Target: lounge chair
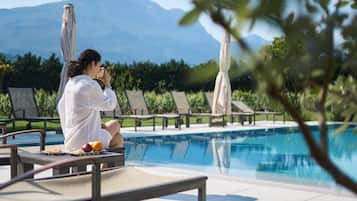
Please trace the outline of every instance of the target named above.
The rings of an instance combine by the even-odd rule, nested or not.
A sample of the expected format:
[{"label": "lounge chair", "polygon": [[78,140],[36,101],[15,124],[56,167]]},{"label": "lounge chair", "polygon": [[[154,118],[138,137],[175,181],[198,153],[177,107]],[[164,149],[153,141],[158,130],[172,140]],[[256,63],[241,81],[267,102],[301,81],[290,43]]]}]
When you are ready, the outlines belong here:
[{"label": "lounge chair", "polygon": [[101,111],[101,117],[104,118],[110,118],[117,119],[122,127],[123,119],[134,119],[139,117],[136,115],[127,115],[123,114],[120,106],[118,102],[114,109],[115,110],[107,111]]},{"label": "lounge chair", "polygon": [[141,90],[136,91],[126,90],[126,94],[132,114],[136,115],[135,122],[135,130],[136,132],[136,127],[141,125],[141,120],[148,119],[152,119],[153,121],[153,130],[155,130],[155,119],[158,118],[162,118],[162,129],[163,129],[168,126],[168,120],[171,119],[175,119],[175,126],[179,128],[180,130],[180,126],[178,122],[179,122],[180,116],[176,114],[159,114],[151,115],[147,107],[143,93]]},{"label": "lounge chair", "polygon": [[[172,177],[156,175],[142,169],[132,167],[118,168],[105,171],[100,170],[100,165],[93,156],[87,156],[74,159],[55,162],[26,173],[0,185],[0,201],[5,200],[24,200],[28,201],[32,200],[37,201],[46,200],[87,200],[98,201],[115,200],[128,201],[149,199],[190,190],[198,189],[198,201],[206,201],[206,176],[188,177]],[[91,174],[73,175],[69,175],[45,178],[41,179],[31,179],[25,180],[33,175],[55,167],[68,166],[83,161],[93,161],[92,170]]]},{"label": "lounge chair", "polygon": [[101,111],[101,116],[103,117],[114,118],[118,118],[121,114],[122,116],[122,112],[121,109],[119,105],[119,102],[114,109],[115,110],[107,111]]},{"label": "lounge chair", "polygon": [[49,117],[45,117],[39,116],[39,112],[36,103],[34,89],[30,88],[11,88],[13,87],[9,88],[8,89],[11,105],[11,108],[12,114],[15,120],[23,120],[28,122],[27,127],[29,130],[32,126],[31,125],[32,122],[43,122],[44,124],[44,128],[46,131],[47,127],[47,122],[53,122],[57,123],[59,122],[59,118]]},{"label": "lounge chair", "polygon": [[[192,111],[187,99],[185,92],[182,92],[172,91],[171,94],[174,100],[177,112],[180,116],[184,116],[185,118],[186,127],[189,127],[190,125],[190,117],[208,117],[209,119],[209,126],[212,126],[212,122],[213,118],[221,118],[222,120],[222,122],[225,122],[225,118],[224,120],[225,115],[223,114],[200,113],[192,113]],[[222,126],[226,125],[223,123]]]},{"label": "lounge chair", "polygon": [[[45,130],[41,129],[32,129],[30,130],[24,130],[13,132],[7,133],[1,136],[0,135],[0,140],[2,144],[0,144],[0,148],[5,148],[10,149],[10,152],[3,149],[0,149],[0,166],[17,166],[17,159],[13,157],[17,156],[18,151],[23,151],[22,147],[18,149],[16,145],[12,144],[7,144],[7,142],[8,138],[13,137],[18,135],[22,135],[36,133],[40,134],[39,144],[40,144],[38,152],[45,149],[45,142],[46,134]],[[10,175],[12,179],[14,177],[17,175],[17,171],[15,169],[11,169]]]},{"label": "lounge chair", "polygon": [[101,117],[104,118],[109,118],[118,119],[119,122],[122,127],[123,120],[126,119],[134,118],[134,116],[128,115],[123,115],[121,109],[119,105],[119,103],[117,103],[116,108],[115,106],[114,110],[108,111],[101,111]]},{"label": "lounge chair", "polygon": [[[232,111],[230,115],[229,113],[230,118],[230,122],[233,123],[234,123],[234,117],[238,117],[239,119],[240,124],[243,125],[244,123],[244,117],[248,116],[249,118],[250,120],[251,118],[252,115],[253,117],[253,113],[245,112],[234,112]],[[210,107],[211,109],[213,106],[213,93],[211,92],[205,92],[205,96]],[[249,119],[249,123],[251,123],[251,119],[250,121]]]},{"label": "lounge chair", "polygon": [[273,117],[273,123],[275,123],[275,116],[278,115],[282,115],[283,117],[283,121],[285,124],[285,113],[283,112],[265,111],[256,111],[254,110],[250,107],[244,103],[240,101],[236,100],[237,101],[232,101],[232,104],[240,110],[240,112],[247,113],[253,113],[253,123],[255,126],[256,119],[256,115],[272,115]]}]

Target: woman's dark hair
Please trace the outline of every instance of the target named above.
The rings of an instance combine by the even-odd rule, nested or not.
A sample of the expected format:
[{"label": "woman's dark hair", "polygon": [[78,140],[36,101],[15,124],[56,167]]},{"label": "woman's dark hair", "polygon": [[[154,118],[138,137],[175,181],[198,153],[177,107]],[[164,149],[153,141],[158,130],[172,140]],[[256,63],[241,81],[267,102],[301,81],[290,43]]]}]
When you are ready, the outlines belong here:
[{"label": "woman's dark hair", "polygon": [[71,61],[68,70],[68,77],[72,77],[83,74],[83,72],[88,66],[90,64],[94,61],[96,63],[100,61],[101,59],[101,55],[96,51],[92,49],[85,49],[80,55],[77,61]]}]

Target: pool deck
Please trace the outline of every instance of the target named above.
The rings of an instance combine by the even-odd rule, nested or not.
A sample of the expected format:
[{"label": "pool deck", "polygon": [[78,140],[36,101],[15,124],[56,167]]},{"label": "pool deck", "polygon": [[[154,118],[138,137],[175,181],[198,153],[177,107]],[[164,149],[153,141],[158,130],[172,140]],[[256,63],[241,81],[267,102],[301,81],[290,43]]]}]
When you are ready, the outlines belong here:
[{"label": "pool deck", "polygon": [[[278,182],[274,182],[265,180],[241,178],[236,176],[225,176],[212,173],[201,172],[195,171],[153,166],[143,167],[146,171],[162,175],[204,175],[208,176],[207,187],[207,200],[210,201],[353,201],[357,201],[357,196],[344,189],[335,190],[319,187],[297,184]],[[197,125],[192,125],[190,129],[184,127],[180,130],[170,127],[162,131],[159,125],[154,133],[151,127],[139,127],[136,133],[133,128],[123,128],[122,132],[125,137],[160,135],[173,135],[195,133],[239,130],[259,129],[297,126],[292,122],[288,122],[284,124],[280,122],[273,123],[268,121],[258,121],[256,126],[248,125],[240,126],[239,124],[235,124],[224,127],[209,127],[203,124]],[[189,191],[156,199],[150,199],[153,201],[192,201],[197,200],[197,191]],[[0,166],[0,183],[9,179],[9,167]],[[39,175],[39,177],[47,176],[51,173],[48,171]],[[316,125],[316,122],[309,122],[310,125]]]},{"label": "pool deck", "polygon": [[[122,128],[121,131],[124,137],[139,137],[143,136],[164,135],[169,135],[192,134],[202,133],[217,132],[221,132],[250,130],[263,129],[273,128],[288,127],[294,127],[298,125],[294,122],[287,122],[283,123],[282,121],[277,121],[274,123],[271,121],[259,121],[254,125],[250,125],[246,123],[242,127],[239,123],[229,124],[225,127],[219,126],[209,127],[208,124],[194,124],[187,128],[183,125],[182,125],[180,130],[171,126],[162,130],[161,125],[156,125],[155,129],[157,130],[153,131],[152,126],[138,127],[136,133],[134,129],[130,127],[128,128]],[[306,122],[309,125],[317,125],[317,121]],[[339,122],[329,122],[329,124],[334,124]]]}]

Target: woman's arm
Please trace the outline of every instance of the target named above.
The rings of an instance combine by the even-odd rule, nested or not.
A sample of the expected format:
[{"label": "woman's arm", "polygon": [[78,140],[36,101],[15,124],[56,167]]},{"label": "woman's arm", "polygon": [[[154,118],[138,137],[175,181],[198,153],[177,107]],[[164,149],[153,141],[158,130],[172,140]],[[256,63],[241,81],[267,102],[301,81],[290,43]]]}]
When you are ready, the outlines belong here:
[{"label": "woman's arm", "polygon": [[88,97],[88,106],[95,109],[95,110],[102,111],[107,111],[114,110],[117,103],[117,98],[115,93],[112,89],[108,88],[104,88],[104,93],[97,82],[94,81],[90,83],[90,89]]}]

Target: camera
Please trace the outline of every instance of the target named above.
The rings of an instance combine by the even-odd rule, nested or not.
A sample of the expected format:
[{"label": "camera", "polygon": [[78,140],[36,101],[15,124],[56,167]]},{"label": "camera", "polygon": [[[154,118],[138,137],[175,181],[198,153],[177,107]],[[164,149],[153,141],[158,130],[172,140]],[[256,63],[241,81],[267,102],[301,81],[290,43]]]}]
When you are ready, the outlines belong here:
[{"label": "camera", "polygon": [[104,77],[105,69],[104,65],[101,65],[100,68],[99,72],[98,72],[96,77],[99,79],[102,79]]}]

